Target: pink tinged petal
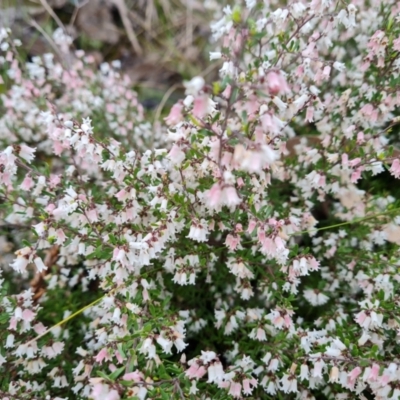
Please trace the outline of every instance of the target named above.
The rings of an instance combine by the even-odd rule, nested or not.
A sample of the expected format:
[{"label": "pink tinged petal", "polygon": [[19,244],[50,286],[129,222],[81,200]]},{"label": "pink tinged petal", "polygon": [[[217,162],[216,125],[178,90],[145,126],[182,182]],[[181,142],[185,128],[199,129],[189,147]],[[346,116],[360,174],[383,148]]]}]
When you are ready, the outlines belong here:
[{"label": "pink tinged petal", "polygon": [[199,369],[200,365],[195,361],[189,368],[189,369],[185,371],[185,375],[189,377],[190,378],[194,378],[196,375]]},{"label": "pink tinged petal", "polygon": [[25,309],[22,313],[21,319],[25,321],[30,322],[34,319],[36,315],[33,311],[29,309]]},{"label": "pink tinged petal", "polygon": [[201,378],[206,374],[207,370],[203,365],[201,366],[200,366],[195,375],[196,378]]},{"label": "pink tinged petal", "polygon": [[286,81],[281,74],[275,72],[271,72],[267,75],[266,80],[267,86],[270,94],[272,95],[276,95],[280,93],[281,92],[288,92],[289,88],[286,82]]},{"label": "pink tinged petal", "polygon": [[[255,387],[257,387],[257,380],[253,378],[251,379],[244,379],[243,382],[243,393],[247,395],[251,395],[254,388]],[[254,387],[251,387],[252,386]]]},{"label": "pink tinged petal", "polygon": [[379,365],[374,363],[372,366],[370,373],[368,377],[368,380],[372,381],[376,381],[379,375],[380,366]]},{"label": "pink tinged petal", "polygon": [[33,327],[34,331],[39,335],[45,332],[46,330],[46,328],[41,322],[36,324]]},{"label": "pink tinged petal", "polygon": [[66,239],[66,237],[62,229],[58,229],[56,232],[57,237],[57,241],[56,243],[60,245],[63,244]]},{"label": "pink tinged petal", "polygon": [[232,89],[230,85],[228,84],[224,91],[221,94],[221,96],[227,99],[230,97]]},{"label": "pink tinged petal", "polygon": [[87,212],[87,216],[90,222],[97,222],[98,220],[98,216],[97,211],[96,209],[92,209]]},{"label": "pink tinged petal", "polygon": [[216,208],[217,207],[221,204],[222,200],[222,190],[220,184],[216,183],[211,188],[208,192],[206,197],[208,201],[208,205],[212,208]]},{"label": "pink tinged petal", "polygon": [[112,390],[108,393],[104,399],[105,400],[120,400],[120,396],[118,392],[117,391],[113,389],[114,390]]},{"label": "pink tinged petal", "polygon": [[179,165],[184,161],[185,157],[185,153],[182,150],[178,145],[174,144],[171,149],[167,157],[173,162],[171,163]]},{"label": "pink tinged petal", "polygon": [[142,381],[142,377],[139,371],[137,369],[136,371],[125,374],[122,379],[125,380],[131,380],[137,382],[138,382]]},{"label": "pink tinged petal", "polygon": [[390,170],[390,173],[396,178],[400,178],[400,163],[399,159],[395,159],[392,163]]},{"label": "pink tinged petal", "polygon": [[205,117],[208,111],[208,96],[202,95],[200,96],[195,98],[194,101],[193,111],[192,112],[195,117],[201,119]]},{"label": "pink tinged petal", "polygon": [[229,393],[232,396],[237,398],[241,396],[241,392],[242,388],[241,384],[237,382],[231,382]]},{"label": "pink tinged petal", "polygon": [[95,361],[101,364],[102,364],[103,360],[108,356],[108,353],[107,348],[102,348],[95,358]]},{"label": "pink tinged petal", "polygon": [[167,125],[175,125],[182,121],[183,117],[182,113],[183,105],[183,104],[179,102],[173,106],[168,117],[164,118],[165,121]]},{"label": "pink tinged petal", "polygon": [[236,190],[233,186],[228,186],[223,189],[224,200],[224,204],[225,204],[229,207],[234,207],[239,204],[241,203],[241,199],[238,196]]},{"label": "pink tinged petal", "polygon": [[16,318],[14,317],[13,316],[10,320],[9,328],[7,329],[14,330],[15,330],[17,326],[17,322],[18,322]]},{"label": "pink tinged petal", "polygon": [[348,376],[351,382],[354,382],[357,378],[362,372],[362,369],[359,367],[355,367],[349,374]]},{"label": "pink tinged petal", "polygon": [[363,311],[362,311],[358,314],[357,315],[355,319],[355,323],[356,321],[361,327],[364,322],[367,316],[365,312]]},{"label": "pink tinged petal", "polygon": [[23,181],[20,186],[21,190],[28,191],[34,186],[34,182],[32,178],[30,176],[26,176],[24,180]]},{"label": "pink tinged petal", "polygon": [[249,225],[247,229],[247,233],[251,234],[255,228],[257,224],[258,223],[254,220],[251,220],[249,223]]},{"label": "pink tinged petal", "polygon": [[123,363],[123,359],[119,351],[117,351],[116,350],[115,355],[119,363],[121,364]]},{"label": "pink tinged petal", "polygon": [[62,342],[57,342],[53,343],[52,347],[55,354],[56,355],[60,354],[63,351],[64,347],[64,343]]}]

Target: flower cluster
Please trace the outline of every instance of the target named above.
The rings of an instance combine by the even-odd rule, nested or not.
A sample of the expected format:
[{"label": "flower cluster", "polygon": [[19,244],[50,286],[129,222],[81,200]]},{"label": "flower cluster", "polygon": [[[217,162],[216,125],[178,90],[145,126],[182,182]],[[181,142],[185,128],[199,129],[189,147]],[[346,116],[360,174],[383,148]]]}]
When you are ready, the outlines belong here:
[{"label": "flower cluster", "polygon": [[209,58],[221,63],[220,79],[211,85],[199,76],[185,82],[186,97],[173,106],[162,127],[148,123],[144,111],[117,62],[94,68],[92,59],[82,51],[71,51],[71,39],[58,30],[53,38],[60,47],[59,59],[47,54],[23,63],[18,52],[19,41],[4,29],[0,31],[0,212],[1,218],[0,341],[1,396],[5,398],[63,400],[68,398],[104,400],[160,398],[295,398],[400,398],[399,246],[400,242],[399,192],[400,154],[394,147],[400,119],[400,6],[396,0],[346,2],[317,0],[288,2],[247,0],[242,4],[225,7],[212,24],[214,49]]}]

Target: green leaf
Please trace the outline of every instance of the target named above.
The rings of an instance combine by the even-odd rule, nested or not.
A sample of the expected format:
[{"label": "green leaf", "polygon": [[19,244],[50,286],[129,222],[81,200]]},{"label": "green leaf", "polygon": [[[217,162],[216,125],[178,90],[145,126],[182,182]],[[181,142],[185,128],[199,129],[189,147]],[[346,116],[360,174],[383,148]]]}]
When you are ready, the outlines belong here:
[{"label": "green leaf", "polygon": [[122,373],[125,369],[125,366],[122,367],[112,372],[111,376],[110,374],[110,379],[113,381],[115,381]]},{"label": "green leaf", "polygon": [[110,381],[110,377],[106,374],[103,372],[99,370],[95,372],[97,373],[97,375],[108,381]]}]

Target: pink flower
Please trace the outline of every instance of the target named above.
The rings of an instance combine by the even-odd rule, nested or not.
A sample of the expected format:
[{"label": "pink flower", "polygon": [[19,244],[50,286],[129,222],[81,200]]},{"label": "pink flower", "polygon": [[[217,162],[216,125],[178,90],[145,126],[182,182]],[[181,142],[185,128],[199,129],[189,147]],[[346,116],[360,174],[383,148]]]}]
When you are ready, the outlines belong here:
[{"label": "pink flower", "polygon": [[228,234],[226,238],[225,244],[231,251],[235,251],[240,242],[240,237],[236,235]]},{"label": "pink flower", "polygon": [[221,94],[221,95],[223,98],[228,99],[230,97],[232,89],[230,85],[228,84],[225,89]]},{"label": "pink flower", "polygon": [[285,93],[290,91],[290,90],[286,82],[286,81],[280,73],[272,72],[271,72],[267,75],[266,80],[268,89],[270,94],[275,96],[282,92]]},{"label": "pink flower", "polygon": [[13,317],[12,318],[11,316],[10,321],[8,329],[11,330],[15,330],[17,326],[18,321],[17,318]]},{"label": "pink flower", "polygon": [[106,348],[102,348],[95,358],[95,361],[99,363],[100,364],[102,364],[103,360],[111,360],[111,358],[108,353],[108,349]]},{"label": "pink flower", "polygon": [[119,201],[123,201],[127,199],[129,195],[129,194],[125,189],[121,189],[120,191],[115,194],[115,196]]},{"label": "pink flower", "polygon": [[169,117],[164,118],[165,121],[168,126],[178,124],[183,118],[182,111],[183,107],[183,103],[181,102],[177,102],[179,103],[174,104],[168,116]]},{"label": "pink flower", "polygon": [[357,168],[351,175],[351,181],[352,183],[356,183],[361,177],[361,173],[363,169],[361,168]]},{"label": "pink flower", "polygon": [[323,71],[322,74],[324,78],[325,79],[327,80],[329,78],[331,70],[331,67],[329,66],[325,66]]},{"label": "pink flower", "polygon": [[120,364],[124,363],[123,362],[123,358],[119,351],[115,351],[115,356]]},{"label": "pink flower", "polygon": [[250,220],[249,225],[247,229],[247,233],[251,234],[255,228],[257,224],[257,221],[253,220]]},{"label": "pink flower", "polygon": [[173,164],[178,165],[179,165],[183,162],[185,158],[185,154],[182,150],[178,145],[174,144],[171,149],[167,157],[170,159]]},{"label": "pink flower", "polygon": [[308,122],[313,122],[314,120],[314,107],[308,107],[306,112],[306,116],[305,120]]},{"label": "pink flower", "polygon": [[[250,395],[255,387],[257,387],[257,381],[255,378],[249,379],[247,378],[243,380],[243,393],[247,395]],[[252,386],[254,387],[251,387]]]},{"label": "pink flower", "polygon": [[379,375],[380,367],[378,364],[374,363],[372,366],[370,373],[368,377],[368,380],[372,381],[376,381]]},{"label": "pink flower", "polygon": [[260,117],[262,128],[265,133],[271,133],[275,134],[279,133],[279,127],[276,121],[273,117],[269,112],[267,112]]},{"label": "pink flower", "polygon": [[60,245],[63,244],[66,239],[66,236],[62,229],[58,229],[56,232],[57,238],[56,244]]},{"label": "pink flower", "polygon": [[185,371],[185,375],[189,377],[190,378],[199,378],[203,377],[206,373],[207,372],[206,368],[202,365],[201,365],[195,360],[192,364],[189,369]]},{"label": "pink flower", "polygon": [[32,178],[28,175],[24,178],[24,179],[20,186],[21,189],[25,191],[29,191],[34,185],[34,182]]},{"label": "pink flower", "polygon": [[21,319],[25,321],[30,322],[34,319],[36,315],[33,311],[29,309],[25,309],[22,313]]},{"label": "pink flower", "polygon": [[223,190],[224,204],[225,204],[229,207],[235,207],[239,204],[241,203],[241,199],[238,196],[236,190],[233,186],[226,186]]},{"label": "pink flower", "polygon": [[143,381],[143,376],[137,369],[136,371],[128,373],[125,374],[122,379],[125,380],[131,380],[135,382],[139,382]]},{"label": "pink flower", "polygon": [[358,376],[362,373],[362,369],[358,366],[357,366],[349,373],[348,377],[350,382],[353,383],[354,383]]},{"label": "pink flower", "polygon": [[222,203],[222,189],[220,184],[219,183],[215,183],[207,193],[206,198],[209,207],[212,208],[218,208]]},{"label": "pink flower", "polygon": [[207,95],[200,95],[194,99],[194,103],[192,112],[195,117],[201,119],[205,117],[208,112],[209,104],[209,100]]},{"label": "pink flower", "polygon": [[242,396],[241,395],[242,386],[240,383],[236,382],[231,382],[230,384],[229,395],[230,395],[237,398]]},{"label": "pink flower", "polygon": [[395,159],[392,163],[390,170],[390,173],[396,178],[400,178],[400,163],[399,159]]},{"label": "pink flower", "polygon": [[400,51],[400,37],[396,39],[393,42],[393,49],[397,51]]},{"label": "pink flower", "polygon": [[93,208],[87,211],[87,217],[90,222],[97,222],[99,221],[98,216],[97,210],[94,208]]}]

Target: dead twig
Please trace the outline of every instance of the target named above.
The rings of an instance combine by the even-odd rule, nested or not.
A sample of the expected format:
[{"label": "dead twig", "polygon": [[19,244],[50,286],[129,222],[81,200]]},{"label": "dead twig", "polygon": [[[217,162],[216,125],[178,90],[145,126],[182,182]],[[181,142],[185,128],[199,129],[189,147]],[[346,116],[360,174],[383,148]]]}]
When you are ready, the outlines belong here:
[{"label": "dead twig", "polygon": [[115,5],[117,8],[127,35],[132,47],[136,54],[141,55],[144,53],[141,47],[128,17],[129,11],[127,8],[124,0],[111,0],[111,3]]},{"label": "dead twig", "polygon": [[43,7],[47,12],[54,20],[57,24],[65,33],[67,32],[66,28],[62,22],[58,17],[46,0],[40,0],[40,4],[41,3]]}]

